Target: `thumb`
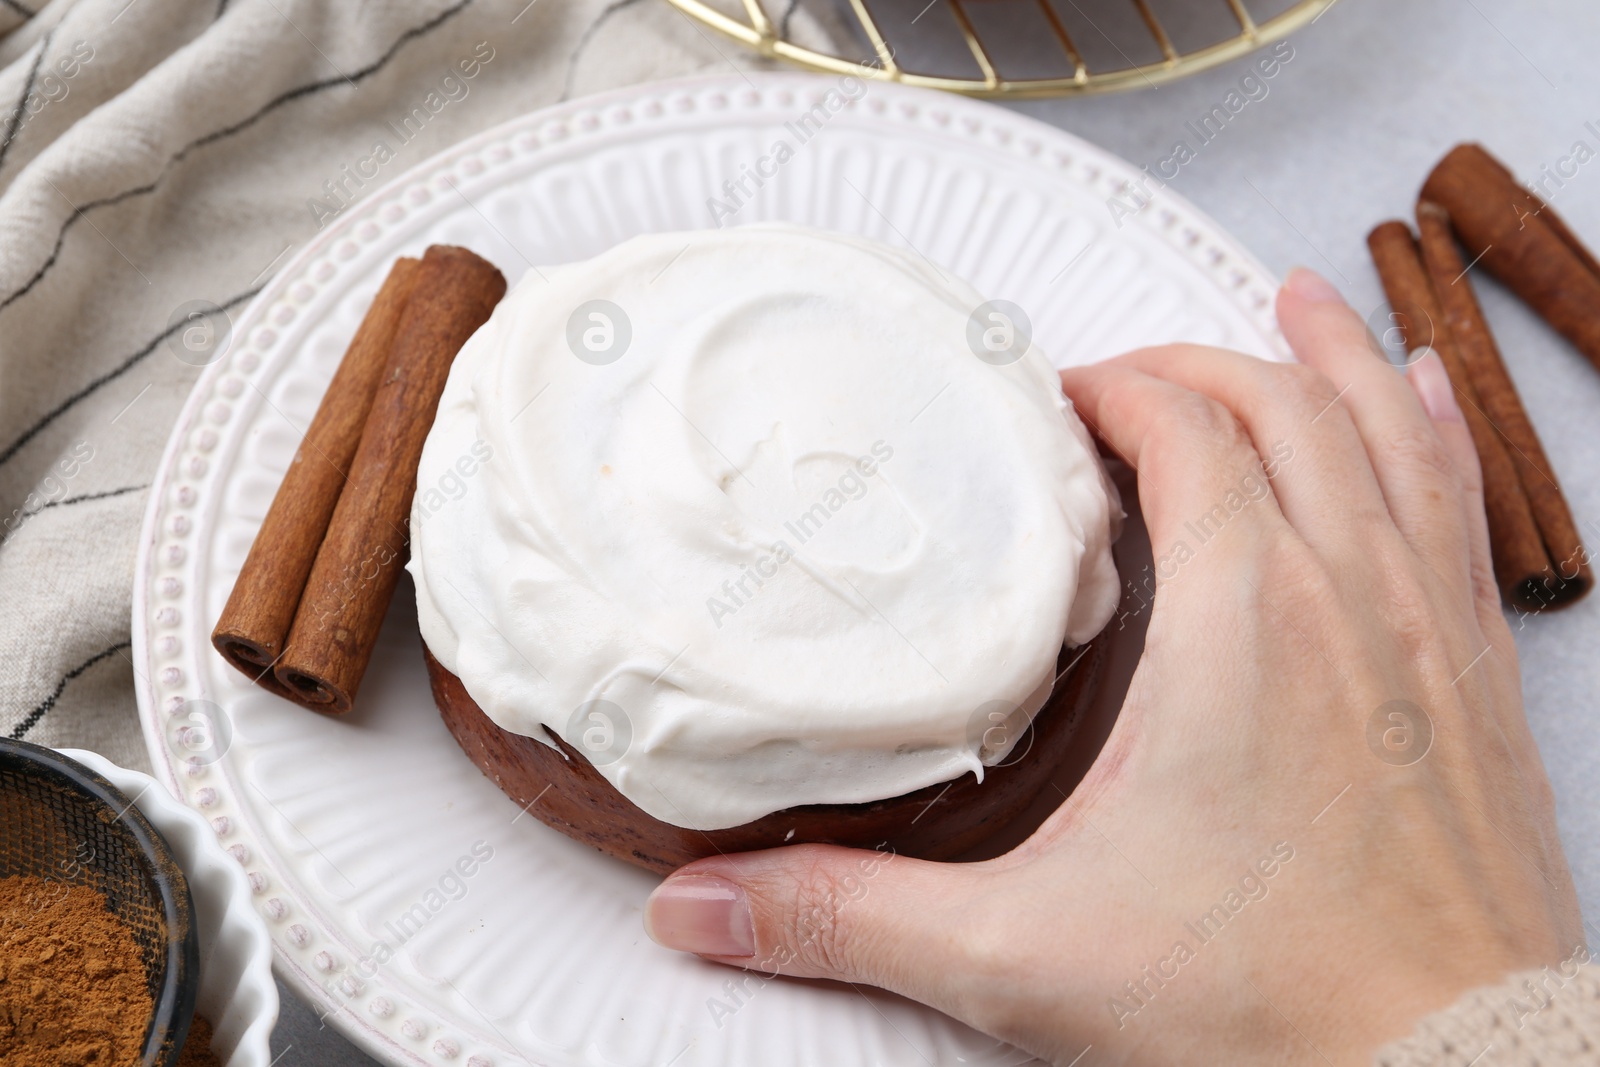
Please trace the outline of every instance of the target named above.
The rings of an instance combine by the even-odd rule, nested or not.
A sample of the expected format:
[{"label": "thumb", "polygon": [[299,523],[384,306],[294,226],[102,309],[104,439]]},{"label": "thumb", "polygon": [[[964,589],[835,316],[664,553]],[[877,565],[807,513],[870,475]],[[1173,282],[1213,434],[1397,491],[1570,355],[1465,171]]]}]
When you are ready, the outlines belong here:
[{"label": "thumb", "polygon": [[650,896],[643,914],[647,933],[663,946],[763,972],[874,984],[936,1006],[950,999],[941,984],[962,971],[968,931],[963,915],[979,890],[980,875],[973,865],[938,864],[899,856],[891,851],[871,851],[820,845],[805,845],[699,860],[671,874]]}]

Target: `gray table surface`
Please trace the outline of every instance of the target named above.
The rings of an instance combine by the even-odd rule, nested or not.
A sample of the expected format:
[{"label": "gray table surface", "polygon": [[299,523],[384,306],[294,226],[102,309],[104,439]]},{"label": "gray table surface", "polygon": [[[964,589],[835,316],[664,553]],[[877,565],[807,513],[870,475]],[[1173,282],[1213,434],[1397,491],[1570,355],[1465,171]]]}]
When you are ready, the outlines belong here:
[{"label": "gray table surface", "polygon": [[[1382,295],[1363,242],[1369,228],[1385,218],[1409,216],[1422,177],[1451,144],[1480,140],[1526,179],[1556,166],[1581,141],[1600,153],[1600,6],[1580,0],[1344,0],[1291,41],[1295,55],[1246,108],[1178,174],[1169,187],[1207,212],[1279,275],[1300,264],[1328,275],[1364,313],[1381,305]],[[1565,612],[1527,621],[1517,630],[1528,713],[1558,799],[1561,831],[1587,918],[1600,919],[1600,806],[1592,796],[1596,768],[1600,766],[1600,599],[1598,595]],[[1480,277],[1480,297],[1589,544],[1600,547],[1600,373],[1506,292]],[[1017,109],[1086,138],[1138,164],[1160,162],[1180,139],[1194,140],[1184,127],[1219,104],[1248,67],[1240,62],[1157,89],[1094,99],[1025,103]],[[281,1067],[372,1063],[282,986],[283,1012],[272,1045]],[[1597,157],[1559,188],[1552,202],[1592,245],[1600,248],[1600,161]]]}]

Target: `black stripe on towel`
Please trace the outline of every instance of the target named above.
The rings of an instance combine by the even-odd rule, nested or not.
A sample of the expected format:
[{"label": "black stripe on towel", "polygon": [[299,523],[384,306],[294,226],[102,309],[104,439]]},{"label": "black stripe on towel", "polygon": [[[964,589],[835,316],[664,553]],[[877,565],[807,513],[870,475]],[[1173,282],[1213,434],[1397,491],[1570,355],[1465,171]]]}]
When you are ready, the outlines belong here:
[{"label": "black stripe on towel", "polygon": [[50,508],[71,506],[82,503],[117,497],[150,488],[148,484],[142,485],[130,486],[53,501],[46,502],[34,511],[26,514],[33,515]]},{"label": "black stripe on towel", "polygon": [[37,83],[38,75],[55,29],[51,29],[40,42],[39,50],[30,69],[21,93],[8,119],[4,139],[0,143],[0,168],[2,168],[11,146],[21,128],[22,120],[28,98],[32,94]]},{"label": "black stripe on towel", "polygon": [[[0,453],[0,465],[4,464],[51,423],[82,400],[129,370],[155,351],[157,347],[187,324],[187,320],[181,320],[168,328],[116,367],[91,381],[40,419]],[[261,289],[256,288],[237,295],[221,305],[222,311],[228,311],[254,297]]]},{"label": "black stripe on towel", "polygon": [[77,206],[74,213],[63,222],[58,232],[52,252],[31,278],[18,289],[0,301],[0,313],[31,291],[57,262],[67,233],[77,221],[91,211],[122,202],[136,196],[153,192],[176,164],[198,149],[239,133],[282,106],[325,90],[359,82],[376,73],[391,61],[404,45],[438,27],[469,5],[474,0],[460,0],[456,4],[425,22],[404,32],[377,61],[346,76],[326,79],[286,91],[245,119],[192,141],[170,158],[156,178],[147,184]]},{"label": "black stripe on towel", "polygon": [[124,640],[101,651],[65,674],[60,680],[52,693],[29,712],[10,734],[11,740],[20,740],[53,708],[69,683],[79,677],[91,668],[111,656],[131,647],[131,641]]}]

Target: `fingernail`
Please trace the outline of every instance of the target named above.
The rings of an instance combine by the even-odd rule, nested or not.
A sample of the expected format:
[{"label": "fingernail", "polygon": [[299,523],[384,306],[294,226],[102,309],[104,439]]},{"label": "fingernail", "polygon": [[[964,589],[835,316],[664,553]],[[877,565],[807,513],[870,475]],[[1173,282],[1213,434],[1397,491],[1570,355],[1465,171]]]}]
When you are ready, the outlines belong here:
[{"label": "fingernail", "polygon": [[729,880],[715,876],[689,875],[669,879],[656,888],[646,903],[644,921],[648,935],[664,947],[698,954],[718,956],[752,956],[754,952],[753,924],[748,900],[743,889]]},{"label": "fingernail", "polygon": [[1308,268],[1298,267],[1290,272],[1284,287],[1303,299],[1313,303],[1345,303],[1343,296],[1333,285],[1320,275]]},{"label": "fingernail", "polygon": [[1433,349],[1428,348],[1407,368],[1407,377],[1430,418],[1440,422],[1459,422],[1464,419],[1455,395],[1455,391],[1440,357]]}]

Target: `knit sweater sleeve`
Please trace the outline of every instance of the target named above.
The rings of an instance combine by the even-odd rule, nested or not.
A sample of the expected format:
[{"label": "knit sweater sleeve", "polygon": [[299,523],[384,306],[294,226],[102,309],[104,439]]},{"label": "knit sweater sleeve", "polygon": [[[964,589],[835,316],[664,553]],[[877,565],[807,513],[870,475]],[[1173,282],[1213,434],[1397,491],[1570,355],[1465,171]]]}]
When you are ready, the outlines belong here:
[{"label": "knit sweater sleeve", "polygon": [[1382,1048],[1375,1056],[1374,1067],[1559,1067],[1600,1065],[1600,965],[1591,962],[1586,951],[1563,963],[1515,975],[1502,985],[1473,991],[1449,1008],[1422,1019],[1411,1036]]}]

